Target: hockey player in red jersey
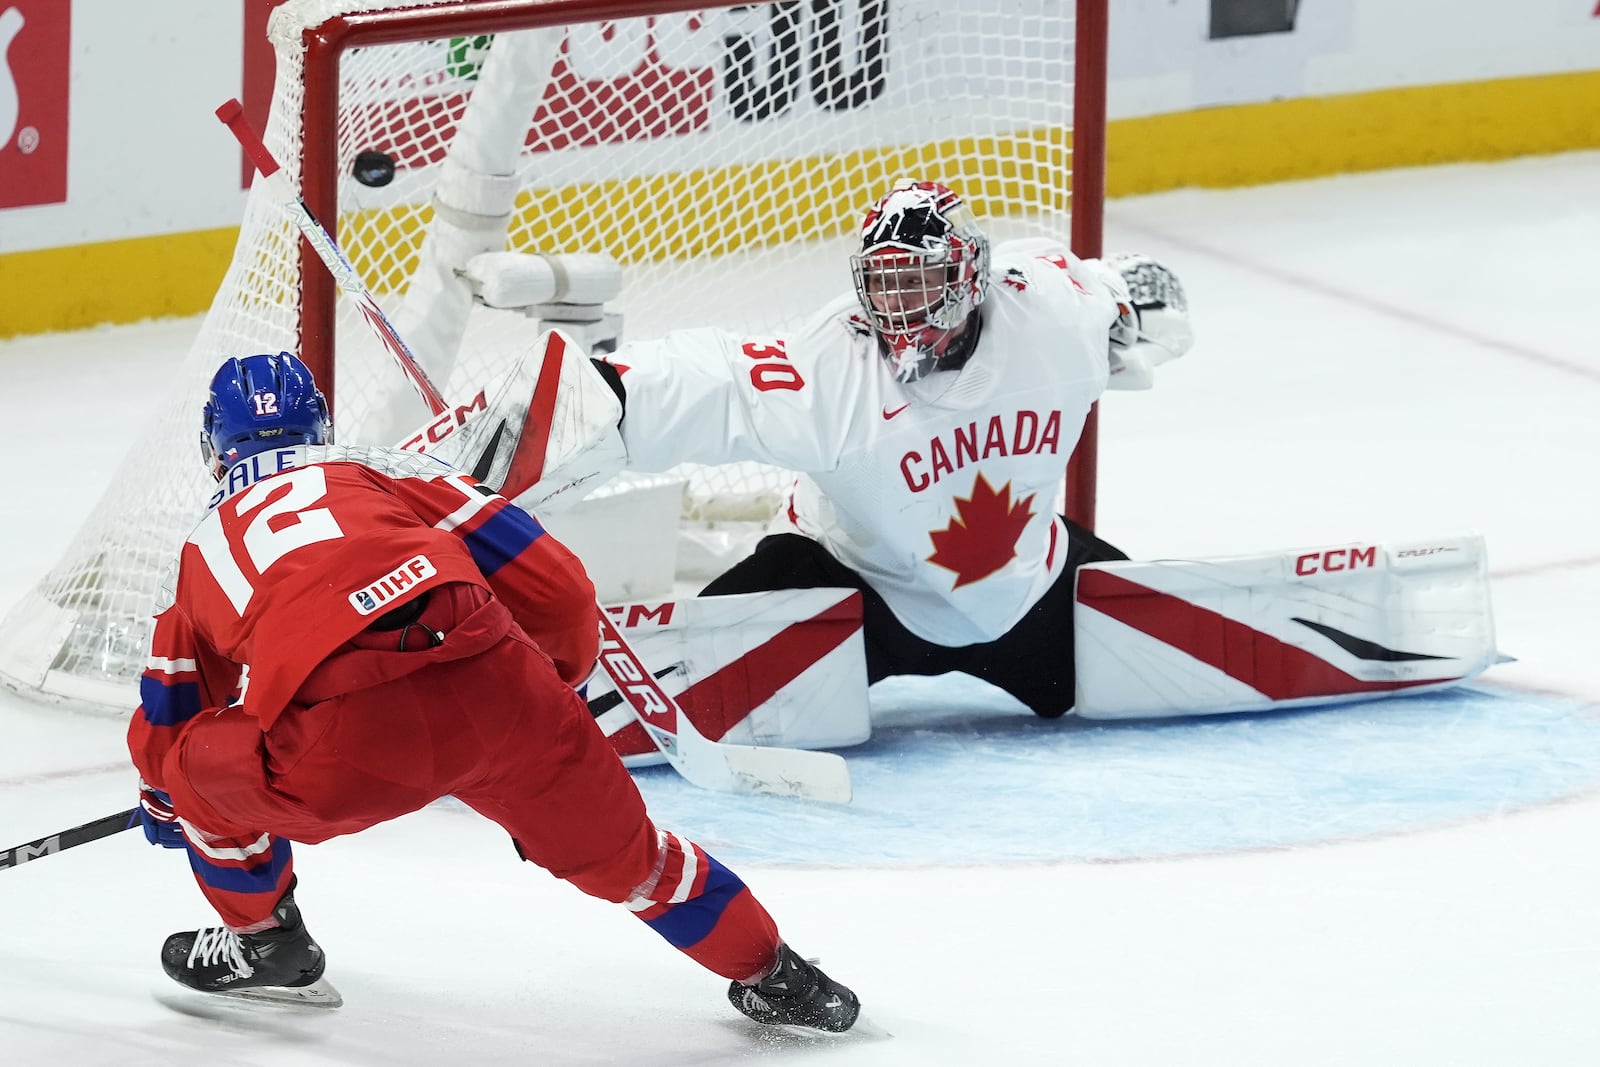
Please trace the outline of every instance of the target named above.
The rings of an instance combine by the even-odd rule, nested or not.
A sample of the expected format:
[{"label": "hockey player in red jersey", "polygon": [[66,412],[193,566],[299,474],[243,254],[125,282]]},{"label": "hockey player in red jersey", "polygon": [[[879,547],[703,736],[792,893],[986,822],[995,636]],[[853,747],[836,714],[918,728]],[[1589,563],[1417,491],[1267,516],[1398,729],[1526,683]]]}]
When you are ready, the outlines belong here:
[{"label": "hockey player in red jersey", "polygon": [[957,193],[932,181],[902,181],[867,211],[851,266],[856,290],[830,304],[801,329],[784,337],[751,338],[711,329],[684,330],[624,347],[610,358],[610,381],[626,400],[620,431],[630,467],[655,472],[683,462],[757,461],[800,472],[781,512],[751,555],[711,582],[702,596],[825,586],[862,590],[868,683],[893,675],[971,674],[1005,690],[1042,717],[1059,717],[1074,704],[1073,576],[1084,562],[1126,559],[1121,551],[1055,513],[1053,504],[1088,411],[1106,387],[1147,388],[1154,366],[1183,354],[1191,344],[1183,290],[1170,270],[1146,256],[1082,261],[1053,241],[1017,242],[994,249]]},{"label": "hockey player in red jersey", "polygon": [[321,953],[298,912],[290,841],[313,843],[365,829],[451,795],[508,830],[520,854],[591,895],[623,904],[679,950],[728,980],[733,1006],[757,1021],[843,1032],[857,1019],[858,998],[784,945],[770,916],[738,877],[692,842],[653,825],[636,788],[575,691],[593,667],[599,641],[593,588],[578,560],[522,510],[434,458],[398,450],[333,446],[326,404],[304,363],[286,353],[229,360],[217,371],[204,412],[202,448],[220,485],[207,514],[183,545],[169,603],[158,617],[128,745],[140,774],[143,821],[151,841],[187,850],[193,874],[224,925],[174,934],[162,946],[162,966],[177,982],[202,991],[337,1004]]}]

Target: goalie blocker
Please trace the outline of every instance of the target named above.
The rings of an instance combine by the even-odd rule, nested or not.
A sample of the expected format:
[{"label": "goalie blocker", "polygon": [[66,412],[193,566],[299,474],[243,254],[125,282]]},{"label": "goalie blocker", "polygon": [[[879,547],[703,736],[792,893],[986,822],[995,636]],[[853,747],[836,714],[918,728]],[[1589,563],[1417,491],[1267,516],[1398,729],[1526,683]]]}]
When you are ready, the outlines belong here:
[{"label": "goalie blocker", "polygon": [[568,508],[621,470],[627,455],[618,427],[624,410],[618,393],[593,364],[585,351],[564,332],[552,330],[540,334],[524,357],[478,395],[476,402],[436,416],[398,444],[402,447],[430,454],[498,490],[524,509],[549,513]]}]

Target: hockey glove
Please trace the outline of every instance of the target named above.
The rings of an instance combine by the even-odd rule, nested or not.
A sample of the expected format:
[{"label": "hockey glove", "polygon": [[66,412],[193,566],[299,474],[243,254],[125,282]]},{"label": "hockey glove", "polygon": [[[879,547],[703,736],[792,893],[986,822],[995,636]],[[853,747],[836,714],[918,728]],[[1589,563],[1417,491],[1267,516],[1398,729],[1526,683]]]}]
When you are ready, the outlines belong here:
[{"label": "hockey glove", "polygon": [[1182,285],[1170,269],[1150,256],[1133,253],[1107,256],[1103,263],[1119,274],[1124,283],[1133,314],[1124,313],[1112,327],[1111,338],[1114,345],[1130,348],[1139,343],[1151,345],[1165,354],[1165,358],[1156,358],[1155,364],[1183,355],[1193,343],[1186,298]]},{"label": "hockey glove", "polygon": [[1112,255],[1101,261],[1084,261],[1117,303],[1119,314],[1110,327],[1108,389],[1149,389],[1153,384],[1155,367],[1185,354],[1194,343],[1188,319],[1186,296],[1174,273],[1151,257],[1137,254]]},{"label": "hockey glove", "polygon": [[153,788],[141,780],[138,813],[143,831],[148,841],[166,848],[186,848],[185,836],[172,806],[168,793]]}]

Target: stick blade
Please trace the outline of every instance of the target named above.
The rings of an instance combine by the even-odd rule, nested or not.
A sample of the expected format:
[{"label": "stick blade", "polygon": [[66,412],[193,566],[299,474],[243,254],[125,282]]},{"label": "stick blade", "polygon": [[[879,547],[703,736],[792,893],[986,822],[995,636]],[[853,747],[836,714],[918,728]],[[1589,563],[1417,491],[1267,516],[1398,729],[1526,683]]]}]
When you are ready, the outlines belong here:
[{"label": "stick blade", "polygon": [[847,764],[843,757],[833,753],[774,747],[720,744],[690,753],[685,745],[685,776],[696,784],[724,791],[765,794],[842,804],[850,803],[853,790]]}]

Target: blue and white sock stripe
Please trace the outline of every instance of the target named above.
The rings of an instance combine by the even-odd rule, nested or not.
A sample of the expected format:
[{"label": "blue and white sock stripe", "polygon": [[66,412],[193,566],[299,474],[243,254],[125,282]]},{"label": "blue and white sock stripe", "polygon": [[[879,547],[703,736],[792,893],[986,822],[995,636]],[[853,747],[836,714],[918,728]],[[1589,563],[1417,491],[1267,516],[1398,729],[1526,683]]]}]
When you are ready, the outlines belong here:
[{"label": "blue and white sock stripe", "polygon": [[290,842],[264,834],[255,842],[239,848],[219,847],[202,843],[186,825],[185,830],[191,868],[199,880],[208,888],[236,894],[272,894],[275,901],[281,876],[291,861],[292,853]]},{"label": "blue and white sock stripe", "polygon": [[638,888],[626,906],[670,944],[681,949],[696,945],[712,932],[721,920],[731,901],[747,888],[740,878],[697,846],[672,834],[662,833],[663,846],[656,869],[648,880]]}]

